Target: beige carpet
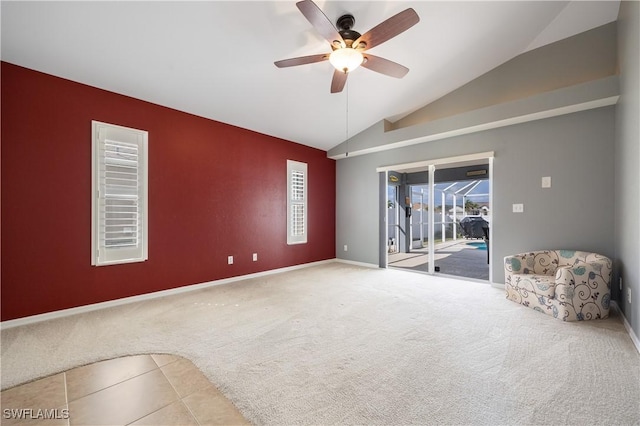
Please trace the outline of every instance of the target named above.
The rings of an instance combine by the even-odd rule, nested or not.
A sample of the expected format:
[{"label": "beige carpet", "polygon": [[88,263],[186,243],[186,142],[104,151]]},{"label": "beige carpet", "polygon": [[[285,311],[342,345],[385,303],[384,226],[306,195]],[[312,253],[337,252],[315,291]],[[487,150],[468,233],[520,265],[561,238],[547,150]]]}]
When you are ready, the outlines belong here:
[{"label": "beige carpet", "polygon": [[538,424],[640,424],[640,357],[619,318],[568,324],[506,300],[502,291],[487,285],[396,270],[369,269],[336,263],[309,268],[2,331],[2,388],[102,359],[129,354],[167,352],[190,358],[237,406],[248,419],[257,424],[481,424],[493,425]]}]

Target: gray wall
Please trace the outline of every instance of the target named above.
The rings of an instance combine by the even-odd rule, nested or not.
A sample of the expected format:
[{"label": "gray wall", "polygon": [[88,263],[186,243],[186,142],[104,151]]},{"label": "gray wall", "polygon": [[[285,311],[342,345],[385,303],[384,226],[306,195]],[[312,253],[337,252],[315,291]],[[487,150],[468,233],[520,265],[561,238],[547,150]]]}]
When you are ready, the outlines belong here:
[{"label": "gray wall", "polygon": [[412,113],[392,124],[394,130],[488,106],[528,97],[536,93],[545,92],[599,79],[616,74],[616,22],[608,24],[533,50],[516,57],[441,98]]},{"label": "gray wall", "polygon": [[[623,291],[619,293],[617,278],[614,287],[614,295],[637,336],[640,336],[640,180],[640,106],[640,86],[639,82],[640,70],[639,44],[640,36],[640,3],[633,1],[623,1],[620,8],[618,24],[618,58],[620,74],[620,99],[616,107],[616,141],[615,148],[616,156],[615,185],[616,201],[615,208],[616,236],[615,252],[617,260],[617,274],[623,278]],[[631,288],[631,301],[627,296],[627,288]]]},{"label": "gray wall", "polygon": [[[504,283],[503,257],[509,254],[545,248],[562,248],[595,251],[613,258],[614,252],[614,218],[612,213],[614,204],[614,145],[615,107],[606,107],[572,114],[381,152],[341,159],[337,163],[337,258],[378,265],[379,200],[377,167],[490,151],[495,151],[493,174],[493,213],[492,260],[493,282]],[[542,176],[552,176],[552,189],[541,189]],[[525,212],[518,214],[512,213],[512,203],[524,203]],[[348,245],[348,252],[343,251],[344,244]]]},{"label": "gray wall", "polygon": [[[618,301],[636,336],[640,336],[640,59],[640,1],[621,1],[618,23],[601,27],[583,35],[529,52],[501,66],[442,99],[427,106],[394,125],[403,129],[392,132],[383,131],[381,122],[362,134],[362,148],[378,148],[395,141],[390,134],[413,128],[420,131],[435,118],[505,100],[503,96],[521,96],[523,91],[512,87],[525,87],[524,95],[555,93],[565,99],[568,95],[562,91],[544,92],[550,88],[546,83],[574,84],[617,71],[620,97],[616,105],[447,139],[339,160],[337,166],[337,257],[377,265],[378,219],[376,167],[495,150],[492,258],[493,280],[497,283],[505,281],[501,260],[506,254],[539,248],[565,247],[596,251],[614,258],[616,265],[612,290],[613,298]],[[592,93],[602,78],[582,87],[574,86],[579,94]],[[511,203],[525,203],[525,214],[511,214]],[[541,176],[552,176],[552,189],[540,189]],[[449,117],[459,129],[463,124],[463,113]],[[623,278],[624,288],[622,292],[618,289],[618,275]],[[558,67],[568,71],[557,80]],[[336,155],[343,153],[339,146],[329,151]],[[349,244],[349,252],[342,251],[343,244]],[[350,215],[354,212],[373,212],[363,215]],[[568,99],[569,103],[579,103],[581,99]],[[614,68],[610,66],[614,55],[617,59]],[[607,92],[596,99],[614,95]],[[631,300],[627,295],[627,288],[631,288]],[[351,147],[358,145],[354,136]],[[409,132],[411,138],[419,136]]]}]

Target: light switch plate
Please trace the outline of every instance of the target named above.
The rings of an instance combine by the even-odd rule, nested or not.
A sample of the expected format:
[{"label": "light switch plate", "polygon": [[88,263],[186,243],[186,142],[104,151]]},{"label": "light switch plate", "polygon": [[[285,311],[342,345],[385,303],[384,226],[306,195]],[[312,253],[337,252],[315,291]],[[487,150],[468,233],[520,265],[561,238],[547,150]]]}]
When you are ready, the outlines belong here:
[{"label": "light switch plate", "polygon": [[514,214],[515,213],[520,213],[524,212],[524,205],[520,203],[518,204],[513,204],[512,206]]},{"label": "light switch plate", "polygon": [[550,188],[551,186],[551,177],[549,176],[547,177],[542,177],[542,182],[541,184],[542,188]]}]

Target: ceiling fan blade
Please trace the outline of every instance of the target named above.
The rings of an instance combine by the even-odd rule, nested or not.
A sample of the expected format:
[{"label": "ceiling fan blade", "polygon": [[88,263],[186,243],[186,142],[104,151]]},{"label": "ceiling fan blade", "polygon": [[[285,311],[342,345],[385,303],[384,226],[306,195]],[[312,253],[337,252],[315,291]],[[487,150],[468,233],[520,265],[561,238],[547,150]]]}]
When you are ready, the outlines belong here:
[{"label": "ceiling fan blade", "polygon": [[331,93],[337,93],[342,91],[345,85],[348,75],[349,74],[338,70],[335,70],[333,76],[331,84]]},{"label": "ceiling fan blade", "polygon": [[344,42],[340,34],[331,22],[318,6],[312,0],[304,0],[297,3],[296,4],[298,8],[305,17],[313,26],[319,34],[329,42],[334,47],[334,40],[344,44]]},{"label": "ceiling fan blade", "polygon": [[401,12],[384,21],[364,34],[352,44],[357,47],[360,42],[366,42],[366,49],[369,49],[382,43],[400,34],[419,22],[419,17],[412,7]]},{"label": "ceiling fan blade", "polygon": [[409,69],[397,63],[383,58],[368,54],[369,53],[364,53],[365,59],[366,59],[362,64],[362,66],[376,72],[381,73],[385,75],[397,78],[402,78],[408,73]]},{"label": "ceiling fan blade", "polygon": [[277,61],[273,63],[280,68],[300,65],[307,64],[324,61],[329,59],[329,54],[318,54],[314,55],[293,58]]}]

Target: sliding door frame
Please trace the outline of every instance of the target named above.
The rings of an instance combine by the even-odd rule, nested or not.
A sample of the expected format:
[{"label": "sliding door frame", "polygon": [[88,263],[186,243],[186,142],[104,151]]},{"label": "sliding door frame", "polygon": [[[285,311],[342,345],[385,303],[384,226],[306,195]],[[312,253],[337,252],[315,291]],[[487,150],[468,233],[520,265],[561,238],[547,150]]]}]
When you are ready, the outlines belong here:
[{"label": "sliding door frame", "polygon": [[[489,177],[489,187],[490,219],[493,224],[493,167],[494,151],[473,154],[408,163],[385,166],[375,168],[379,175],[380,200],[379,243],[379,268],[388,268],[388,244],[387,207],[388,197],[387,193],[388,173],[392,171],[400,172],[429,171],[429,207],[428,211],[429,229],[428,249],[429,253],[428,262],[428,274],[435,275],[435,242],[433,237],[435,229],[434,197],[435,173],[437,169],[457,163],[462,164],[484,160],[488,161]],[[492,254],[490,250],[489,263],[489,282],[493,283],[492,262]],[[493,226],[489,226],[489,241],[493,240]]]}]

